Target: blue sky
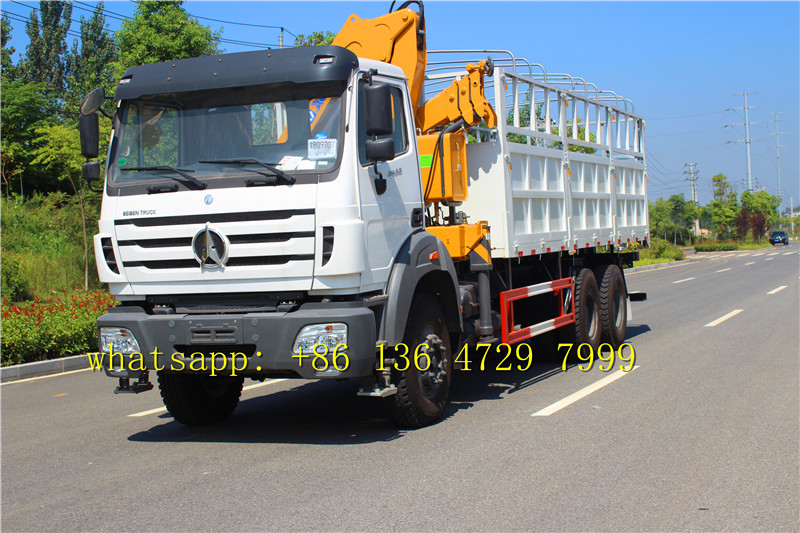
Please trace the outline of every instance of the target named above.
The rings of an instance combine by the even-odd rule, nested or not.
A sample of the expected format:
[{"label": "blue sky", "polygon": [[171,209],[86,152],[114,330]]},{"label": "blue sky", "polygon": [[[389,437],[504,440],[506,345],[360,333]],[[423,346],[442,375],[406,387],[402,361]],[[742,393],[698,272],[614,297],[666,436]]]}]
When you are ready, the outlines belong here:
[{"label": "blue sky", "polygon": [[[690,189],[683,173],[685,163],[697,163],[699,201],[706,204],[711,198],[710,179],[715,174],[724,173],[741,192],[746,174],[745,144],[725,142],[745,138],[744,127],[722,127],[744,121],[743,110],[725,111],[743,105],[743,99],[734,93],[755,92],[749,98],[751,125],[752,174],[759,186],[777,195],[776,135],[773,112],[780,112],[780,157],[781,183],[786,208],[792,196],[796,207],[800,201],[800,163],[798,159],[800,110],[800,2],[456,2],[428,0],[425,5],[429,49],[505,49],[546,67],[549,72],[566,72],[630,98],[647,123],[646,138],[651,199],[682,192],[690,199]],[[322,31],[337,32],[350,12],[369,19],[388,12],[390,2],[262,2],[188,1],[183,5],[191,15],[242,23],[281,26],[293,35]],[[223,39],[277,46],[279,30],[243,26],[200,19],[201,23],[222,31]],[[136,5],[129,1],[106,2],[109,29],[120,29],[119,15],[130,18]],[[39,2],[2,0],[2,11],[25,17]],[[27,44],[23,23],[12,20],[12,44],[20,55]],[[95,1],[76,2],[72,19],[88,16]],[[228,52],[258,49],[224,41],[222,45]],[[294,38],[286,32],[285,43],[291,45]]]}]

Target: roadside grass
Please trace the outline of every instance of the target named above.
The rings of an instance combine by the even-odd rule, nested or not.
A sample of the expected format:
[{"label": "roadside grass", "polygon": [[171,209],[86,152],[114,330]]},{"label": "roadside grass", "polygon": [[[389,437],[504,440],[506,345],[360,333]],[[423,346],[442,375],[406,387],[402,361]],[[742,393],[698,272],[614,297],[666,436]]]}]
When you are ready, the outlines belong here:
[{"label": "roadside grass", "polygon": [[676,259],[668,258],[644,258],[633,262],[633,268],[643,266],[647,266],[651,265],[669,263],[677,261]]}]

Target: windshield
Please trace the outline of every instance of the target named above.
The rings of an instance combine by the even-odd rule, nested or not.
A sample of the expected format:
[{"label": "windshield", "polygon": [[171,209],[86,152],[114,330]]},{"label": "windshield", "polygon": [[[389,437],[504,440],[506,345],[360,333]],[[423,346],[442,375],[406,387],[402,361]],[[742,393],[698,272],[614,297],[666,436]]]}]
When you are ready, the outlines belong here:
[{"label": "windshield", "polygon": [[342,131],[340,98],[323,89],[315,92],[308,88],[277,93],[260,87],[247,87],[192,94],[155,95],[143,100],[124,101],[117,113],[118,121],[111,151],[109,181],[113,186],[155,181],[184,182],[181,172],[205,183],[220,178],[275,173],[284,174],[328,172],[337,165],[340,152],[340,138]]}]

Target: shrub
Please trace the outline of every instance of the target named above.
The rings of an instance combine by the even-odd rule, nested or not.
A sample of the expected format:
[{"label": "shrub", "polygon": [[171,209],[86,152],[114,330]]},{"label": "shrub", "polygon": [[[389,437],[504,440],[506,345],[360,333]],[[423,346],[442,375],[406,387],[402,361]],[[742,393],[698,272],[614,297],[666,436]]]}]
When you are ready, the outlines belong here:
[{"label": "shrub", "polygon": [[676,260],[674,261],[685,259],[685,256],[680,248],[665,240],[655,239],[650,244],[650,250],[642,250],[640,253],[640,257],[654,259],[663,259]]},{"label": "shrub", "polygon": [[19,260],[16,256],[8,253],[4,253],[2,259],[2,264],[0,270],[0,277],[2,281],[0,288],[0,294],[12,301],[21,301],[31,298],[30,290],[21,271]]},{"label": "shrub", "polygon": [[96,319],[105,312],[107,307],[116,303],[107,292],[101,291],[89,292],[77,291],[72,293],[66,293],[54,299],[42,300],[38,297],[34,300],[20,304],[13,304],[6,297],[2,297],[2,335],[0,339],[3,366],[84,353],[97,348]]},{"label": "shrub", "polygon": [[695,252],[731,251],[738,250],[740,246],[736,243],[732,242],[703,242],[705,243],[698,244],[694,246]]}]

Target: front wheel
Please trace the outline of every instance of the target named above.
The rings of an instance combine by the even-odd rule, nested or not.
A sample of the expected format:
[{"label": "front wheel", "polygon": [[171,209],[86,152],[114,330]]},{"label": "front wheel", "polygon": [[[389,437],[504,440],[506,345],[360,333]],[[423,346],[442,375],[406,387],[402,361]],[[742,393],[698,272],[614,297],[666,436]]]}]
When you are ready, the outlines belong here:
[{"label": "front wheel", "polygon": [[209,425],[220,422],[228,418],[238,404],[243,385],[243,377],[212,376],[184,373],[176,373],[158,372],[158,378],[159,388],[165,405],[170,413],[175,419],[183,424],[191,426]]},{"label": "front wheel", "polygon": [[[421,427],[438,421],[443,415],[447,401],[452,373],[451,344],[448,330],[443,313],[436,299],[427,294],[419,293],[413,297],[403,341],[408,348],[407,359],[396,357],[397,362],[392,369],[392,380],[398,390],[396,394],[385,399],[392,422],[403,427]],[[406,369],[399,372],[398,367]]]}]

